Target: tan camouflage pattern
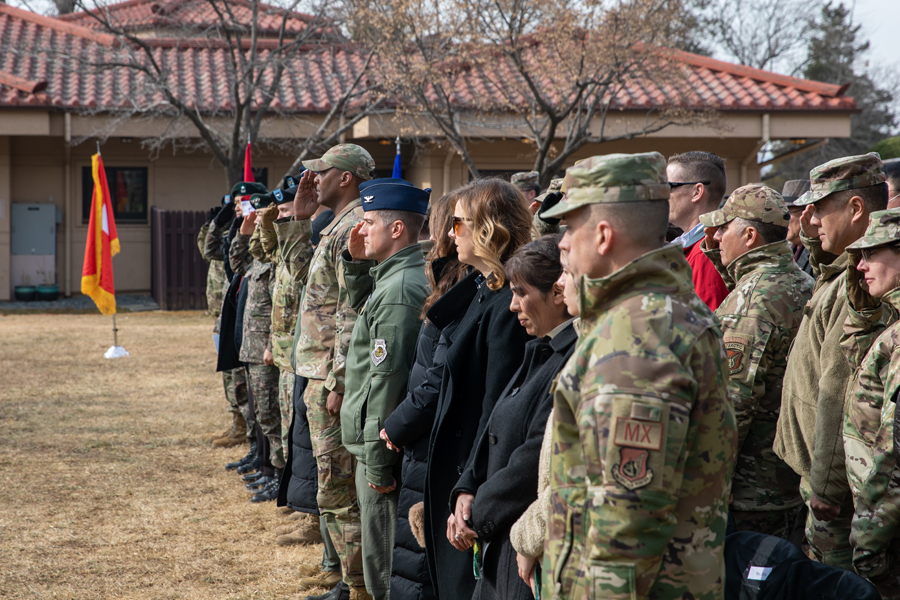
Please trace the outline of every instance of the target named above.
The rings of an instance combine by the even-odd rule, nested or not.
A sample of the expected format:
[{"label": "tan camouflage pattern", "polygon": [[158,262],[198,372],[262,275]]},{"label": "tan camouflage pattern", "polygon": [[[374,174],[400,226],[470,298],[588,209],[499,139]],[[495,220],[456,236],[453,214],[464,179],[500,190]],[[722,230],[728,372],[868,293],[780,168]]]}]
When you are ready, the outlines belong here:
[{"label": "tan camouflage pattern", "polygon": [[263,263],[251,256],[249,249],[250,236],[237,233],[229,250],[231,265],[236,275],[249,278],[247,299],[243,316],[243,336],[239,359],[246,363],[262,363],[265,350],[271,350],[271,329],[272,293],[274,284],[272,263]]},{"label": "tan camouflage pattern", "polygon": [[350,143],[337,145],[331,148],[320,158],[301,162],[303,166],[316,173],[332,168],[337,168],[343,171],[347,171],[364,180],[370,180],[374,177],[375,162],[370,153],[360,146]]},{"label": "tan camouflage pattern", "polygon": [[[350,305],[348,295],[343,283],[341,253],[347,247],[350,231],[364,217],[361,202],[357,199],[342,210],[322,232],[309,264],[307,282],[300,303],[300,323],[301,331],[296,350],[295,359],[297,374],[312,379],[326,380],[329,388],[343,395],[344,379],[343,373],[346,354],[356,316]],[[297,240],[286,240],[283,252],[296,253]],[[310,229],[306,244],[311,246],[311,227],[307,219],[304,229]]]},{"label": "tan camouflage pattern", "polygon": [[561,372],[554,387],[553,455],[551,459],[551,495],[544,563],[543,598],[578,600],[593,598],[720,599],[724,593],[724,548],[728,503],[737,438],[734,410],[727,393],[722,336],[713,314],[694,292],[689,266],[680,247],[670,245],[643,255],[607,278],[579,281],[582,331],[573,355]]},{"label": "tan camouflage pattern", "polygon": [[[812,510],[808,510],[805,526],[805,538],[809,547],[807,552],[810,557],[820,563],[846,570],[852,570],[852,547],[849,540],[853,515],[852,497],[847,498],[838,505],[840,509],[838,517],[827,521],[822,521],[816,518]],[[813,493],[809,479],[801,476],[800,492],[805,504],[809,507]]]},{"label": "tan camouflage pattern", "polygon": [[532,171],[528,172],[519,172],[512,175],[510,181],[512,184],[521,190],[528,187],[539,185],[539,173],[536,171]]},{"label": "tan camouflage pattern", "polygon": [[[223,372],[223,378],[225,373],[230,373],[233,384],[234,404],[242,415],[247,423],[248,434],[248,438],[253,436],[253,430],[256,424],[255,414],[251,409],[249,402],[246,368],[239,367],[229,371]],[[232,399],[226,390],[226,395],[231,403]]]},{"label": "tan camouflage pattern", "polygon": [[719,227],[737,218],[788,227],[790,219],[790,214],[782,197],[778,192],[762,184],[750,184],[734,190],[721,209],[704,214],[699,217],[700,222],[706,227]]},{"label": "tan camouflage pattern", "polygon": [[[852,560],[854,570],[877,586],[884,597],[900,598],[900,565],[896,565],[898,529],[900,522],[900,471],[894,449],[894,425],[896,394],[900,386],[900,322],[885,329],[880,319],[882,312],[880,308],[858,312],[852,309],[845,324],[842,344],[852,364],[859,364],[846,404],[843,437],[847,473],[855,509],[851,526],[850,543],[853,549]],[[882,297],[882,306],[900,309],[900,287]],[[860,355],[865,355],[860,363],[855,362]]]},{"label": "tan camouflage pattern", "polygon": [[[221,258],[217,259],[209,258],[206,252],[206,242],[208,235],[210,224],[207,223],[202,226],[197,239],[198,249],[203,257],[208,263],[208,269],[206,285],[207,308],[207,312],[216,318],[220,315],[225,292],[227,289],[227,282],[224,268],[224,264]],[[218,321],[214,332],[218,333]]]},{"label": "tan camouflage pattern", "polygon": [[816,203],[834,192],[872,186],[886,181],[886,177],[883,171],[883,165],[879,153],[871,152],[866,154],[839,158],[827,162],[814,168],[810,172],[810,190],[793,203],[799,206]]},{"label": "tan camouflage pattern", "polygon": [[279,369],[278,397],[278,401],[280,412],[280,422],[281,438],[284,458],[286,459],[288,450],[291,444],[290,435],[290,427],[293,416],[293,395],[295,376],[292,370]]},{"label": "tan camouflage pattern", "polygon": [[304,392],[304,401],[307,407],[313,453],[316,457],[318,470],[318,484],[317,503],[325,519],[330,536],[340,560],[344,582],[353,587],[364,586],[360,514],[355,483],[356,458],[341,444],[341,428],[340,415],[332,415],[327,411],[326,402],[330,391],[322,380],[310,379]]},{"label": "tan camouflage pattern", "polygon": [[[790,348],[802,320],[804,307],[812,295],[814,280],[796,265],[789,243],[782,241],[757,248],[737,258],[728,265],[724,280],[731,291],[715,312],[721,324],[724,340],[729,393],[734,404],[738,428],[738,456],[732,486],[732,510],[779,512],[802,504],[799,489],[800,478],[772,449],[781,407],[782,384]],[[718,267],[719,251],[708,251],[703,247],[705,253]]]},{"label": "tan camouflage pattern", "polygon": [[573,210],[591,204],[664,200],[668,199],[670,190],[666,178],[666,159],[658,152],[636,154],[613,154],[596,156],[586,159],[567,169],[563,184],[567,194],[558,205],[544,213],[543,217],[560,217]]},{"label": "tan camouflage pattern", "polygon": [[847,247],[847,250],[857,250],[891,244],[895,244],[900,242],[900,208],[895,208],[871,213],[868,226],[864,236]]},{"label": "tan camouflage pattern", "polygon": [[281,413],[278,402],[279,384],[279,368],[259,363],[247,363],[248,383],[249,390],[252,395],[256,421],[263,434],[268,440],[270,447],[269,457],[274,467],[282,469],[285,465],[285,460],[281,432]]}]

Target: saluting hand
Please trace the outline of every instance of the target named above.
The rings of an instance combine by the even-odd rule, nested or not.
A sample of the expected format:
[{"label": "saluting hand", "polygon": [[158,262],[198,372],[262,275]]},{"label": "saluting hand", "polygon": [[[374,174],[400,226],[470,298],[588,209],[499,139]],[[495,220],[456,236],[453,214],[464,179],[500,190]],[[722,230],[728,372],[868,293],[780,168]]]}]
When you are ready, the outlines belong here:
[{"label": "saluting hand", "polygon": [[705,248],[709,250],[719,249],[719,242],[715,240],[714,236],[718,229],[717,227],[704,227],[705,241]]},{"label": "saluting hand", "polygon": [[348,250],[354,261],[362,261],[366,260],[364,237],[359,233],[365,222],[360,222],[353,227],[350,232],[350,237],[348,243]]},{"label": "saluting hand", "polygon": [[298,188],[293,203],[295,220],[302,220],[311,218],[319,206],[317,201],[318,195],[315,185],[315,175],[312,171],[306,170],[302,175],[298,183]]},{"label": "saluting hand", "polygon": [[253,234],[258,216],[258,212],[254,211],[247,214],[241,224],[240,229],[241,234],[249,236]]},{"label": "saluting hand", "polygon": [[811,220],[814,210],[814,205],[811,204],[806,206],[800,216],[800,228],[803,235],[809,238],[818,238],[818,231],[816,227],[812,226]]}]

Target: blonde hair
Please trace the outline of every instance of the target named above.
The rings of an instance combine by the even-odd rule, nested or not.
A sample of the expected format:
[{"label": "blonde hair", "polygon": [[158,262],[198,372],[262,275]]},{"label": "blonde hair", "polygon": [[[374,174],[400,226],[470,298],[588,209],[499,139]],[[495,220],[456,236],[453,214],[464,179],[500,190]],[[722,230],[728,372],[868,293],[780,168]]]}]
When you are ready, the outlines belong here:
[{"label": "blonde hair", "polygon": [[472,182],[458,190],[458,202],[471,220],[474,254],[483,260],[492,272],[487,278],[488,288],[495,291],[505,286],[506,280],[503,266],[507,259],[520,247],[532,241],[532,216],[526,205],[526,200],[517,188],[504,180],[496,179],[481,179]]}]

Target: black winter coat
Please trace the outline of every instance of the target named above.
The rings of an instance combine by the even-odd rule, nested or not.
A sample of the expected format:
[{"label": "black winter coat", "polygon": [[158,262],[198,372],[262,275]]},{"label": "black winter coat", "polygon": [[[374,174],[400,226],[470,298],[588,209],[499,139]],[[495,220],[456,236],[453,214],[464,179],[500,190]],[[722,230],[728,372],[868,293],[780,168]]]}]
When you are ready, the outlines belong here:
[{"label": "black winter coat", "polygon": [[[442,330],[428,320],[424,322],[418,339],[415,361],[410,373],[407,397],[385,422],[384,426],[390,440],[404,449],[398,510],[398,518],[393,553],[391,584],[391,597],[395,600],[431,600],[435,597],[425,552],[412,533],[408,517],[410,507],[424,500],[429,442],[437,407],[447,349],[446,337],[452,334],[469,305],[465,303],[456,305],[456,315],[449,314],[452,307],[448,307],[447,322]],[[439,281],[447,262],[444,258],[432,262],[435,280]]]},{"label": "black winter coat", "polygon": [[472,458],[452,494],[449,509],[454,510],[458,493],[465,492],[475,495],[471,513],[471,525],[484,545],[482,578],[477,584],[473,598],[480,600],[532,600],[530,587],[518,575],[515,550],[510,541],[509,533],[513,524],[537,498],[539,459],[547,421],[553,404],[550,388],[558,373],[566,363],[574,350],[577,334],[571,323],[552,339],[544,338],[532,340],[526,345],[524,363],[507,386],[495,407],[487,426],[473,452]]},{"label": "black winter coat", "polygon": [[219,329],[220,341],[217,359],[217,371],[231,370],[243,366],[239,358],[240,345],[236,341],[236,327],[241,321],[239,317],[239,308],[240,292],[242,280],[239,276],[231,282],[224,296]]},{"label": "black winter coat", "polygon": [[439,299],[427,313],[428,319],[442,329],[452,322],[452,315],[471,298],[468,308],[455,330],[447,337],[448,349],[444,364],[437,413],[430,440],[425,492],[425,532],[429,570],[438,596],[443,600],[471,599],[475,584],[472,568],[472,552],[458,552],[446,539],[449,497],[459,477],[465,470],[475,443],[485,428],[491,413],[504,388],[522,363],[527,334],[515,314],[509,310],[512,295],[508,284],[496,291],[490,290],[480,274],[475,270]]},{"label": "black winter coat", "polygon": [[312,448],[306,405],[303,398],[308,379],[295,375],[294,387],[292,400],[293,408],[293,416],[289,431],[290,446],[286,456],[286,461],[279,487],[277,506],[287,506],[297,511],[319,516],[317,501],[318,481],[318,468]]}]

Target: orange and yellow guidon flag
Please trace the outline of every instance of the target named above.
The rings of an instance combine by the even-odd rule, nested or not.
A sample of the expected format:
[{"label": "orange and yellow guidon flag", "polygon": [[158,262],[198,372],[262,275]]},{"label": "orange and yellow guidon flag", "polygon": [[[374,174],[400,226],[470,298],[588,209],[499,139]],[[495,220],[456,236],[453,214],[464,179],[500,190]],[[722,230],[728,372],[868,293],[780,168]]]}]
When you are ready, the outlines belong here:
[{"label": "orange and yellow guidon flag", "polygon": [[81,286],[82,293],[92,298],[102,314],[110,315],[116,312],[112,257],[121,250],[117,235],[109,190],[105,171],[100,153],[92,155],[93,191]]}]

